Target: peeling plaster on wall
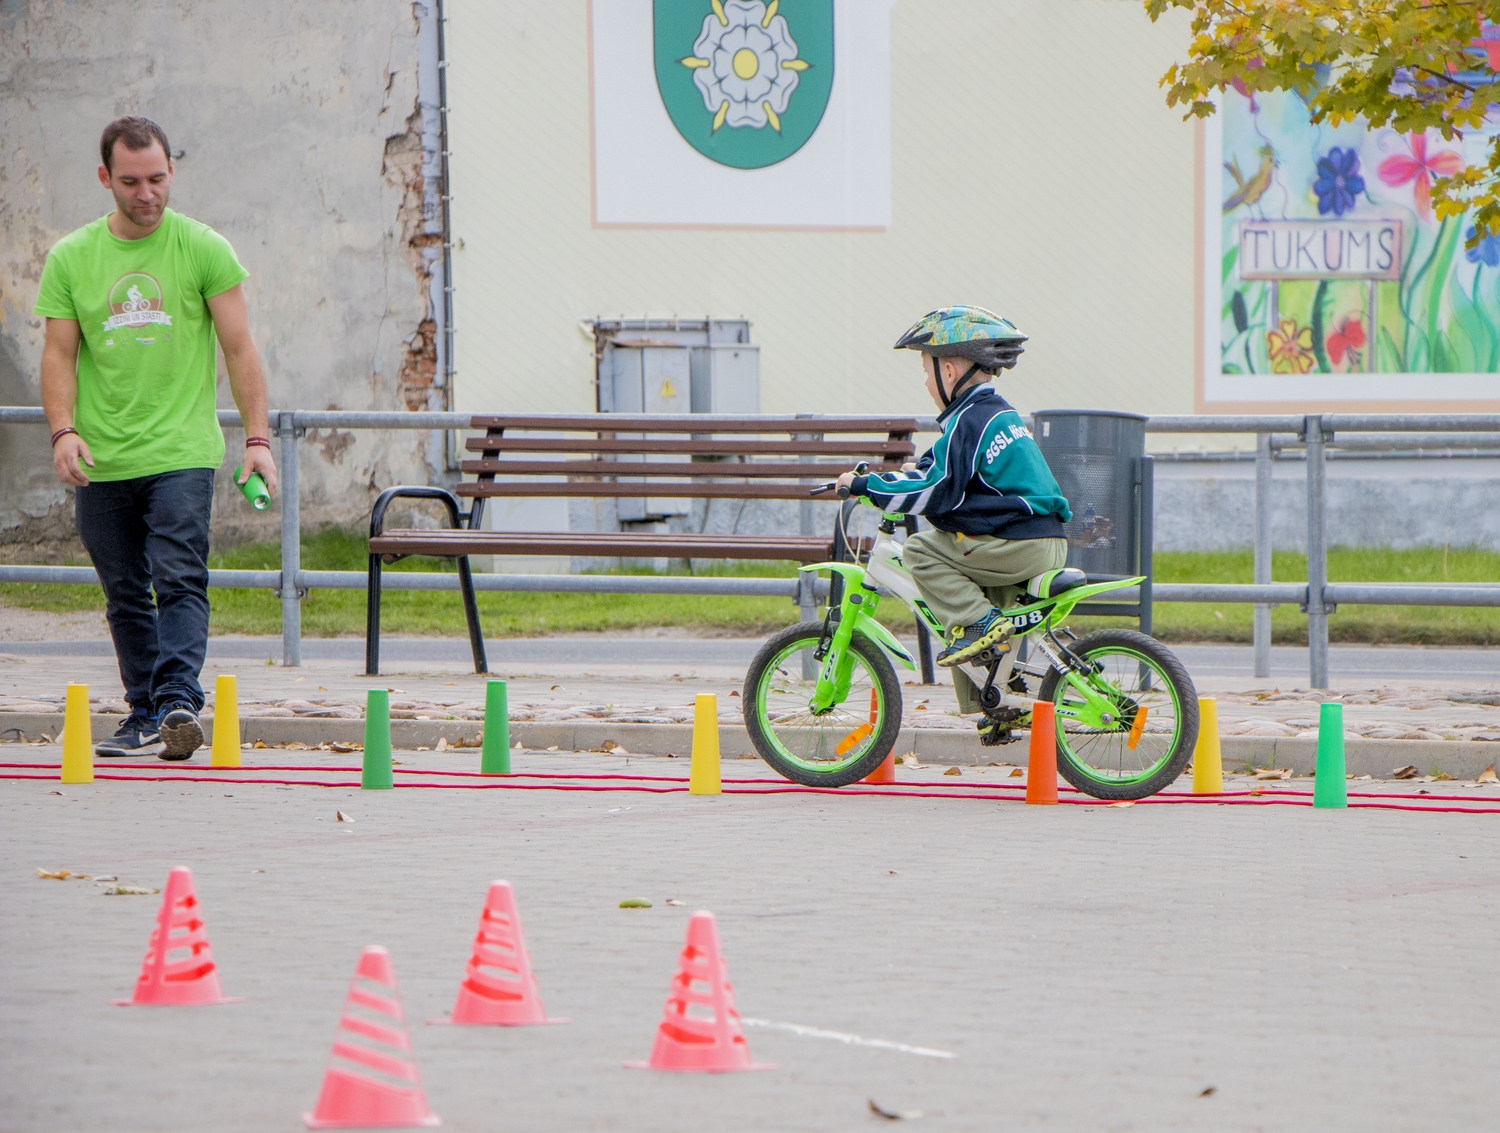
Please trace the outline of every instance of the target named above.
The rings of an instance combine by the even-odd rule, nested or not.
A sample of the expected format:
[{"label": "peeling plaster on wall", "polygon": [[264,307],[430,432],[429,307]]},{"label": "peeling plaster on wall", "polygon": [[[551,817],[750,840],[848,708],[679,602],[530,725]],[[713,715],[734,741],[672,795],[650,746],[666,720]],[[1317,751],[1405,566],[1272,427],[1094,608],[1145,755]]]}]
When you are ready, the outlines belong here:
[{"label": "peeling plaster on wall", "polygon": [[[0,50],[0,316],[0,404],[36,404],[43,323],[29,314],[47,251],[62,235],[110,210],[110,200],[95,180],[98,132],[119,113],[143,113],[161,121],[178,153],[172,207],[214,227],[230,240],[247,269],[252,330],[265,361],[272,408],[421,409],[431,313],[421,255],[421,140],[417,82],[417,14],[409,0],[365,0],[356,14],[341,0],[309,0],[297,5],[248,5],[229,0],[139,0],[127,6],[102,0],[6,0]],[[432,482],[425,432],[325,434],[301,447],[303,524],[359,524],[377,491],[397,482]],[[43,427],[0,426],[0,556],[11,561],[53,561],[74,552],[70,498],[53,475]],[[220,474],[215,509],[215,541],[279,538],[279,515],[251,513],[230,482],[243,433],[226,429],[230,456]],[[221,364],[219,405],[233,406]]]}]

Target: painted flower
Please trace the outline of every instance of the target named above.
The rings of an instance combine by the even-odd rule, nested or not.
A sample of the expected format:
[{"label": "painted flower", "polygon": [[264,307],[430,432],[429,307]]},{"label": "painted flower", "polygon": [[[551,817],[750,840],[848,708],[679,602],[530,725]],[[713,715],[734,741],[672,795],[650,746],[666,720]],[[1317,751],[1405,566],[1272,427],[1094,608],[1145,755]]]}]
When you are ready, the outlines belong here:
[{"label": "painted flower", "polygon": [[1348,316],[1341,324],[1336,332],[1327,338],[1325,344],[1330,360],[1336,364],[1342,362],[1347,352],[1351,366],[1357,363],[1359,350],[1363,348],[1367,340],[1364,322],[1356,316]]},{"label": "painted flower", "polygon": [[[1469,262],[1492,267],[1500,267],[1500,235],[1490,234],[1478,242],[1477,246],[1465,248],[1465,255]],[[1466,240],[1473,241],[1477,232],[1476,226],[1471,225],[1466,232]]]},{"label": "painted flower", "polygon": [[706,109],[714,114],[713,130],[722,126],[763,128],[767,125],[780,132],[780,120],[799,81],[799,74],[810,65],[798,57],[798,47],[789,34],[786,18],[776,14],[780,0],[772,0],[769,5],[760,0],[711,0],[713,12],[706,16],[693,55],[680,61],[694,70],[693,80],[703,97]]},{"label": "painted flower", "polygon": [[1414,198],[1418,213],[1425,219],[1431,219],[1430,192],[1434,176],[1451,176],[1463,168],[1464,162],[1457,152],[1449,150],[1428,155],[1426,134],[1414,134],[1409,137],[1410,156],[1395,155],[1382,162],[1378,170],[1379,177],[1387,186],[1396,187],[1410,182],[1414,182]]},{"label": "painted flower", "polygon": [[1278,329],[1267,332],[1268,353],[1273,373],[1305,374],[1311,370],[1316,360],[1312,348],[1312,331],[1310,327],[1299,328],[1295,320],[1289,318],[1280,320]]},{"label": "painted flower", "polygon": [[1333,147],[1328,154],[1317,161],[1317,177],[1313,185],[1313,191],[1317,195],[1320,216],[1331,212],[1337,217],[1354,208],[1357,198],[1364,192],[1365,183],[1360,171],[1359,156],[1354,148]]}]

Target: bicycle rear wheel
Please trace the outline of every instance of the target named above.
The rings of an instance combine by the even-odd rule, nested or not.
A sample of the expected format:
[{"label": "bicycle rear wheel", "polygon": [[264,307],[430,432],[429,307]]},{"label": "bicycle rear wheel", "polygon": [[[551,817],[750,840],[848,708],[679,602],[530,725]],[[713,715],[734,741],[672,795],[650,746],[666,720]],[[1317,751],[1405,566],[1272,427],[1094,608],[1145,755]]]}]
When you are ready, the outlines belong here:
[{"label": "bicycle rear wheel", "polygon": [[[1157,640],[1132,630],[1108,629],[1088,634],[1071,645],[1072,652],[1100,666],[1100,671],[1085,680],[1117,706],[1114,723],[1105,728],[1090,728],[1057,714],[1058,772],[1077,789],[1100,799],[1135,800],[1155,794],[1177,778],[1189,762],[1198,734],[1198,707],[1195,687],[1177,657]],[[1042,681],[1038,697],[1061,706],[1082,706],[1085,698],[1054,669]]]},{"label": "bicycle rear wheel", "polygon": [[[805,785],[839,787],[865,779],[891,752],[901,725],[901,686],[888,658],[872,640],[856,632],[849,645],[853,669],[849,692],[843,702],[819,715],[810,710],[818,679],[804,679],[803,661],[820,645],[822,622],[807,622],[783,630],[767,641],[750,664],[742,695],[744,718],[754,746],[763,759],[785,778]],[[809,668],[815,674],[823,665],[816,661]]]}]

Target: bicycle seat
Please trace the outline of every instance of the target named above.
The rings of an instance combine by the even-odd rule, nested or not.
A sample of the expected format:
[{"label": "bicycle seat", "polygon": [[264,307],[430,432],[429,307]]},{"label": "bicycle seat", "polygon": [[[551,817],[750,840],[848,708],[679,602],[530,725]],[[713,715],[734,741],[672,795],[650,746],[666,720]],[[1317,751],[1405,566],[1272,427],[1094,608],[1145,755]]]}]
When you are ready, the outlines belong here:
[{"label": "bicycle seat", "polygon": [[1088,580],[1086,574],[1081,569],[1069,567],[1044,572],[1028,580],[1026,587],[1027,594],[1036,599],[1046,599],[1055,598],[1069,590],[1086,584]]}]

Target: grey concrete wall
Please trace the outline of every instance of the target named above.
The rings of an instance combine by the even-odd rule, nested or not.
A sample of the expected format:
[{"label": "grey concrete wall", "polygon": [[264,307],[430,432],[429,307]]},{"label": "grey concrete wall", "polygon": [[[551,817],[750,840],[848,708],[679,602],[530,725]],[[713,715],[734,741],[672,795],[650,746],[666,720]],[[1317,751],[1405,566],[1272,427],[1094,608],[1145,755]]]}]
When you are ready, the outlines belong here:
[{"label": "grey concrete wall", "polygon": [[[296,4],[249,4],[233,0],[0,0],[0,404],[38,404],[37,374],[44,327],[30,314],[46,252],[59,237],[113,208],[95,176],[99,133],[113,116],[145,113],[162,124],[177,152],[172,206],[225,234],[252,275],[246,284],[255,338],[263,354],[274,408],[434,409],[431,327],[422,251],[422,145],[417,99],[417,21],[423,6],[404,0],[305,0]],[[303,449],[303,523],[345,522],[366,512],[374,490],[396,482],[431,482],[427,433],[317,435]],[[0,425],[0,558],[42,562],[80,551],[71,540],[72,501],[54,478],[43,429]],[[278,515],[250,513],[223,475],[215,507],[218,538],[277,538]],[[236,432],[229,437],[230,470],[240,450]],[[221,370],[220,405],[233,405]]]},{"label": "grey concrete wall", "polygon": [[[1474,546],[1500,550],[1500,460],[1435,458],[1419,460],[1330,459],[1326,465],[1326,520],[1329,544],[1356,547]],[[1224,550],[1254,545],[1254,462],[1157,462],[1156,469],[1155,548],[1162,550]],[[1298,459],[1273,464],[1272,541],[1276,550],[1304,551],[1306,546],[1306,465]]]}]

